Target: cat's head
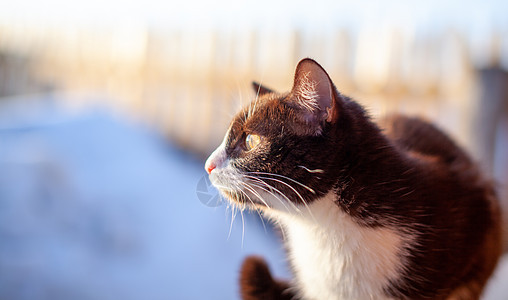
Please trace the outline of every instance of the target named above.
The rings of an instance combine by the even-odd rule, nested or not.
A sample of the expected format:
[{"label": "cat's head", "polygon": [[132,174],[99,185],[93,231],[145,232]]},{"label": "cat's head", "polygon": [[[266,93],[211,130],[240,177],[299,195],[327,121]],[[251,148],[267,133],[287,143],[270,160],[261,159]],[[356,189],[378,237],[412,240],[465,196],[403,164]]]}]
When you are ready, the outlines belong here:
[{"label": "cat's head", "polygon": [[300,206],[305,205],[328,192],[336,182],[337,175],[341,168],[339,156],[344,156],[349,120],[343,109],[349,100],[341,95],[336,89],[325,70],[316,61],[304,58],[296,67],[293,89],[288,93],[277,93],[256,83],[253,84],[256,94],[255,99],[234,117],[222,143],[210,156],[206,162],[205,167],[214,186],[227,198],[232,202],[243,207],[266,207],[285,210],[296,209]]}]

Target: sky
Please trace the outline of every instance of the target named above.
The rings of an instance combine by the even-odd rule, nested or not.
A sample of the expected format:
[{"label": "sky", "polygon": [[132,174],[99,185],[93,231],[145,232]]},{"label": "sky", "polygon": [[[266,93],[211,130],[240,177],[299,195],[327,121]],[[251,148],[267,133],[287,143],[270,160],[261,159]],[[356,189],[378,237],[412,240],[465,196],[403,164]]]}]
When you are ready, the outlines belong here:
[{"label": "sky", "polygon": [[357,26],[362,23],[377,22],[401,23],[407,25],[425,23],[428,28],[452,23],[464,28],[479,23],[493,23],[506,25],[508,22],[502,12],[508,11],[508,1],[496,0],[480,1],[440,0],[416,1],[393,0],[383,1],[369,1],[365,0],[349,1],[307,1],[227,0],[208,1],[204,0],[172,1],[150,0],[131,0],[127,1],[113,0],[106,1],[98,0],[81,1],[71,0],[49,0],[45,1],[33,0],[0,0],[0,23],[49,24],[57,26],[100,26],[116,28],[126,26],[142,26],[159,28],[170,27],[207,27],[211,26],[227,28],[258,27],[267,26],[281,28],[288,26],[325,27],[330,25]]}]

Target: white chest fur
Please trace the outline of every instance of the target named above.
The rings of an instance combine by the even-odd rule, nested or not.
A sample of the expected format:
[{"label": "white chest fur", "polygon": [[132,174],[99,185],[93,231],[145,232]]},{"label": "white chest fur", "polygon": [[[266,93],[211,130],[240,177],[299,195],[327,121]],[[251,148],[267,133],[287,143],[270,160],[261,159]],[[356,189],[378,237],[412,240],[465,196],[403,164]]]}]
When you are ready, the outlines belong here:
[{"label": "white chest fur", "polygon": [[404,238],[393,230],[385,228],[369,228],[360,225],[333,203],[331,195],[310,203],[308,211],[304,207],[301,213],[282,213],[271,210],[266,214],[282,225],[286,234],[289,257],[295,272],[295,284],[304,299],[336,299],[347,300],[388,299],[383,295],[383,290],[391,279],[396,281],[404,264],[403,257]]}]

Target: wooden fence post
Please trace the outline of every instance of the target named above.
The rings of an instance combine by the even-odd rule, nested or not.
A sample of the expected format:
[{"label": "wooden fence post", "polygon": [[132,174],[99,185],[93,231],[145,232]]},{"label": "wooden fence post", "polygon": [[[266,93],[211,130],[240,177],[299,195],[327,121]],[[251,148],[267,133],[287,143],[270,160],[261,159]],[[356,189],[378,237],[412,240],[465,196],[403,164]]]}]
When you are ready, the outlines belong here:
[{"label": "wooden fence post", "polygon": [[[479,71],[479,97],[477,107],[473,138],[475,142],[478,157],[485,166],[485,170],[492,175],[497,168],[505,168],[503,172],[495,172],[504,174],[504,178],[495,178],[499,185],[499,193],[504,211],[504,232],[505,250],[508,250],[508,176],[507,166],[495,166],[495,153],[497,133],[502,120],[508,119],[508,72],[499,68],[487,68]],[[508,148],[497,152],[497,161],[508,161]]]}]

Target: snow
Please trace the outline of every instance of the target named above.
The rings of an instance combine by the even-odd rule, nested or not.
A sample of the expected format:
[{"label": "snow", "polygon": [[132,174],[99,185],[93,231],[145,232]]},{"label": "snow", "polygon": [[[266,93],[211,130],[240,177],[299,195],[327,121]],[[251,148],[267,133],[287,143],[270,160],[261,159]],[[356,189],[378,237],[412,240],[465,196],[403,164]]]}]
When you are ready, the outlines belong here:
[{"label": "snow", "polygon": [[244,257],[249,254],[259,254],[267,257],[276,274],[286,277],[284,254],[275,234],[269,228],[265,231],[257,216],[245,215],[245,235],[242,243],[242,224],[240,216],[236,218],[229,239],[230,211],[223,205],[212,209],[200,202],[196,194],[197,183],[206,174],[200,161],[174,147],[155,132],[121,118],[104,109],[94,109],[79,113],[72,113],[62,108],[56,99],[43,98],[0,102],[0,299],[237,299],[237,272]]}]

